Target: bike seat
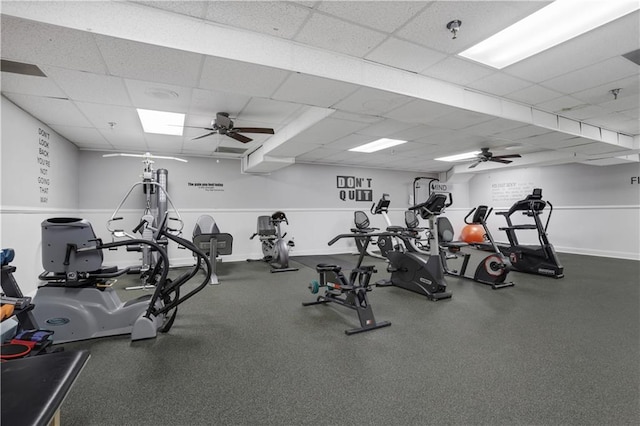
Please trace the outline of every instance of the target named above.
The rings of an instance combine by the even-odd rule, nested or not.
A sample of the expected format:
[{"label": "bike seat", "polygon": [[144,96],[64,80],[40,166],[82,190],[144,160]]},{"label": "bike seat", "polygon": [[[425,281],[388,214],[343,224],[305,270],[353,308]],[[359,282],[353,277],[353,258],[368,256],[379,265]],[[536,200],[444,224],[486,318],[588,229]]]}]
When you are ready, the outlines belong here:
[{"label": "bike seat", "polygon": [[385,229],[389,232],[399,233],[405,231],[405,228],[400,226],[390,226]]}]

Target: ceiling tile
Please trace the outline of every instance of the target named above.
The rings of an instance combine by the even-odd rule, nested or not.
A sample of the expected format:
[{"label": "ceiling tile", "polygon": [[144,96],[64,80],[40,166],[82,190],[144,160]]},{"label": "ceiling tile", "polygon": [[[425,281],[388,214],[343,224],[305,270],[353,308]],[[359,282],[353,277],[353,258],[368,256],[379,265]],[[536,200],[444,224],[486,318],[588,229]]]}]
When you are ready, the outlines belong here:
[{"label": "ceiling tile", "polygon": [[340,150],[345,151],[372,141],[371,136],[357,133],[353,133],[338,139],[328,144],[322,145],[323,148]]},{"label": "ceiling tile", "polygon": [[414,123],[408,123],[395,120],[391,119],[387,119],[380,122],[374,124],[357,132],[360,134],[367,135],[378,138],[379,137],[388,137],[389,135],[397,133],[411,128],[417,125]]},{"label": "ceiling tile", "polygon": [[494,119],[485,120],[479,123],[463,128],[464,132],[470,134],[486,136],[492,136],[504,131],[521,127],[523,123],[521,122],[499,118],[492,118]]},{"label": "ceiling tile", "polygon": [[290,142],[299,142],[307,144],[311,144],[324,145],[364,128],[367,124],[344,120],[339,120],[329,117],[307,129],[290,139]]},{"label": "ceiling tile", "polygon": [[[582,91],[571,94],[575,98],[589,103],[598,104],[606,108],[610,105],[615,108],[615,104],[620,104],[627,100],[631,100],[637,106],[640,101],[640,78],[637,74],[627,78],[611,82]],[[612,89],[620,89],[616,98],[611,91]]]},{"label": "ceiling tile", "polygon": [[96,36],[96,42],[105,61],[111,75],[132,79],[162,83],[188,87],[195,87],[199,77],[202,60],[202,55],[148,44],[102,36]]},{"label": "ceiling tile", "polygon": [[88,127],[82,127],[59,125],[53,125],[51,128],[69,141],[74,141],[73,143],[80,148],[91,149],[103,149],[108,150],[113,148],[100,132],[94,128]]},{"label": "ceiling tile", "polygon": [[608,82],[618,80],[632,76],[638,76],[638,66],[635,64],[621,57],[615,57],[591,66],[586,67],[540,83],[543,86],[555,90],[560,90],[568,94],[581,91],[598,86]]},{"label": "ceiling tile", "polygon": [[364,114],[382,114],[410,101],[412,99],[406,96],[366,87],[362,87],[333,106],[335,109]]},{"label": "ceiling tile", "polygon": [[575,108],[581,108],[587,105],[579,100],[570,96],[561,96],[563,97],[556,98],[550,101],[544,102],[537,105],[538,108],[544,111],[550,112],[557,113],[562,115],[565,112]]},{"label": "ceiling tile", "polygon": [[215,116],[217,112],[228,112],[235,115],[244,108],[251,98],[249,96],[220,91],[199,89],[196,88],[192,90],[191,99],[191,104],[188,110],[188,114],[206,116],[207,120],[204,124],[208,125]]},{"label": "ceiling tile", "polygon": [[73,30],[31,21],[23,20],[4,15],[0,15],[2,58],[17,61],[38,65],[49,65],[104,74],[107,70],[91,33]]},{"label": "ceiling tile", "polygon": [[549,133],[549,130],[541,127],[530,125],[522,126],[497,132],[493,135],[496,137],[505,140],[518,141],[529,137],[541,135]]},{"label": "ceiling tile", "polygon": [[500,96],[532,86],[530,82],[500,72],[496,72],[473,82],[469,84],[469,87],[487,93]]},{"label": "ceiling tile", "polygon": [[140,135],[142,131],[142,126],[135,108],[131,107],[123,107],[82,102],[76,102],[76,105],[97,129],[109,129],[112,127],[107,123],[112,122],[116,123],[113,129],[117,131],[121,129],[135,129],[136,133]]},{"label": "ceiling tile", "polygon": [[300,159],[303,162],[314,161],[325,158],[329,156],[334,155],[338,153],[343,151],[341,150],[330,149],[330,145],[328,146],[320,146],[310,151],[300,155],[296,160]]},{"label": "ceiling tile", "polygon": [[83,127],[91,127],[91,124],[73,103],[67,99],[50,98],[10,93],[3,93],[7,98],[20,107],[49,126],[58,125],[65,125]]},{"label": "ceiling tile", "polygon": [[132,1],[132,2],[147,6],[165,10],[184,15],[200,18],[204,18],[206,9],[210,1],[196,1],[192,0],[186,1],[168,1],[164,0],[158,1],[137,1]]},{"label": "ceiling tile", "polygon": [[456,57],[447,57],[446,59],[431,66],[422,71],[421,74],[426,75],[431,77],[463,86],[492,74],[496,71],[482,65],[470,61]]},{"label": "ceiling tile", "polygon": [[519,62],[504,69],[506,73],[534,82],[541,82],[591,65],[636,49],[640,38],[640,24],[640,12],[635,12],[617,20],[610,24],[601,27]]},{"label": "ceiling tile", "polygon": [[427,124],[431,123],[439,127],[456,130],[468,128],[477,124],[496,120],[494,116],[484,114],[472,111],[462,110],[456,110],[445,115],[436,118],[430,121],[427,121]]},{"label": "ceiling tile", "polygon": [[[25,95],[30,95],[48,97],[58,97],[63,98],[67,96],[55,83],[51,78],[18,74],[6,72],[1,72],[0,86],[2,89],[2,93],[19,93]],[[45,68],[45,74],[48,74],[48,69]]]},{"label": "ceiling tile", "polygon": [[363,57],[386,38],[385,34],[331,17],[318,13],[313,13],[311,17],[305,24],[298,34],[293,38],[298,42],[358,57]]},{"label": "ceiling tile", "polygon": [[210,89],[225,92],[229,92],[252,96],[263,97],[270,97],[290,73],[286,71],[255,64],[251,64],[220,58],[207,56],[204,63],[198,87],[205,89]]},{"label": "ceiling tile", "polygon": [[532,85],[505,95],[506,98],[525,103],[529,105],[536,105],[562,96],[562,92],[555,91],[536,84],[537,85]]},{"label": "ceiling tile", "polygon": [[[449,53],[457,53],[486,38],[504,28],[511,23],[524,17],[548,3],[541,1],[520,1],[516,2],[494,1],[434,1],[411,21],[405,26],[397,31],[395,35],[438,51]],[[455,19],[462,20],[462,25],[455,40],[452,35],[446,27],[447,23]]]},{"label": "ceiling tile", "polygon": [[106,75],[83,72],[54,67],[46,67],[47,73],[66,94],[69,98],[75,101],[102,103],[113,105],[131,106],[131,102],[125,86],[121,78]]},{"label": "ceiling tile", "polygon": [[320,3],[317,9],[339,18],[388,33],[392,33],[412,18],[430,2],[422,1],[351,1],[347,2],[335,1],[325,1]]},{"label": "ceiling tile", "polygon": [[242,28],[257,32],[288,39],[294,36],[310,14],[310,9],[294,3],[281,1],[209,1],[204,19],[238,28]]},{"label": "ceiling tile", "polygon": [[293,73],[289,77],[272,96],[274,99],[322,107],[329,107],[337,103],[355,91],[358,87],[357,85],[299,73]]},{"label": "ceiling tile", "polygon": [[406,41],[394,37],[390,37],[368,54],[365,59],[380,63],[397,68],[414,72],[419,72],[444,59],[446,55],[440,52]]},{"label": "ceiling tile", "polygon": [[237,123],[245,123],[241,126],[248,126],[247,121],[259,123],[267,123],[275,125],[279,125],[287,123],[291,119],[292,115],[302,108],[299,104],[289,102],[285,102],[261,98],[252,98],[242,111],[237,117],[236,127],[241,125]]},{"label": "ceiling tile", "polygon": [[137,80],[125,79],[124,82],[131,98],[131,105],[137,108],[148,109],[171,112],[182,112],[188,110],[191,103],[191,89],[178,86]]},{"label": "ceiling tile", "polygon": [[383,120],[384,118],[374,115],[363,114],[351,113],[338,110],[332,114],[332,118],[337,119],[360,122],[363,123],[368,123],[372,124]]},{"label": "ceiling tile", "polygon": [[416,123],[427,123],[432,122],[437,118],[456,111],[455,108],[429,101],[416,99],[385,114],[386,117],[396,119],[400,121]]},{"label": "ceiling tile", "polygon": [[414,125],[413,127],[393,133],[390,137],[397,139],[411,141],[418,140],[423,138],[427,136],[439,133],[444,130],[440,128],[431,127],[424,125]]},{"label": "ceiling tile", "polygon": [[138,130],[131,128],[116,127],[112,129],[99,129],[99,131],[102,135],[116,150],[128,152],[135,151],[148,151],[148,147],[144,138],[142,130]]}]

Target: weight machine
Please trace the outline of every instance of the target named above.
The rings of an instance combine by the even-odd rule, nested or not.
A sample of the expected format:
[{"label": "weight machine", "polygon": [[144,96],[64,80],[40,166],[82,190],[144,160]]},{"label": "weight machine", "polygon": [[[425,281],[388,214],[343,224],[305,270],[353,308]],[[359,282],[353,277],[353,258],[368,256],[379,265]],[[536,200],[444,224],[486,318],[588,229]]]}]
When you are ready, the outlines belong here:
[{"label": "weight machine", "polygon": [[[154,159],[166,159],[187,162],[186,160],[174,157],[156,156],[147,152],[143,155],[135,154],[106,154],[102,157],[124,156],[142,158],[143,168],[142,180],[133,184],[113,213],[107,223],[107,227],[114,240],[124,238],[135,239],[132,235],[128,234],[121,228],[116,228],[114,223],[124,219],[119,213],[122,208],[136,188],[141,187],[145,197],[145,207],[141,220],[151,226],[136,227],[135,233],[139,233],[142,240],[153,240],[153,234],[150,227],[156,227],[164,217],[167,212],[171,211],[173,216],[166,218],[170,225],[167,225],[167,230],[175,235],[180,235],[184,224],[167,191],[168,185],[168,171],[164,169],[153,169]],[[127,290],[142,289],[148,289],[150,279],[149,274],[158,260],[158,254],[152,245],[139,244],[128,246],[126,250],[141,252],[141,265],[138,270],[132,269],[131,273],[139,272],[142,284],[141,286],[128,287]],[[169,241],[165,238],[155,242],[165,247]]]}]

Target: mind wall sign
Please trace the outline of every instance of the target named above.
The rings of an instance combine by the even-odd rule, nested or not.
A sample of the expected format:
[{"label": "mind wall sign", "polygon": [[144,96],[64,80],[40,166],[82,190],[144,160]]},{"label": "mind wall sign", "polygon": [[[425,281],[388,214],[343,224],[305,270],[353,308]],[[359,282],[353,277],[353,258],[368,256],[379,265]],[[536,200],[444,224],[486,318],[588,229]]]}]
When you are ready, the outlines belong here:
[{"label": "mind wall sign", "polygon": [[350,201],[371,202],[373,198],[372,182],[373,178],[364,178],[352,176],[337,176],[337,187],[339,191],[339,198],[343,201],[352,200]]}]

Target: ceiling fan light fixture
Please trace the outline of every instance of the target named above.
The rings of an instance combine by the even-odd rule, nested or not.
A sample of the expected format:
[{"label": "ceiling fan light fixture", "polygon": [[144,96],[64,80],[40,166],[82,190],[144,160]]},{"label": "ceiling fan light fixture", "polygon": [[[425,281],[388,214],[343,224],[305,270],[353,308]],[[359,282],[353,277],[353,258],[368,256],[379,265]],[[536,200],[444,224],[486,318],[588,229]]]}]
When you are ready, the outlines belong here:
[{"label": "ceiling fan light fixture", "polygon": [[562,43],[635,11],[640,8],[639,0],[591,0],[587,1],[579,0],[557,0],[479,43],[458,54],[468,59],[496,68],[501,69]]},{"label": "ceiling fan light fixture", "polygon": [[471,151],[473,152],[468,152],[454,155],[436,158],[434,160],[438,161],[453,162],[459,161],[463,161],[476,158],[481,152],[482,151]]},{"label": "ceiling fan light fixture", "polygon": [[406,143],[408,141],[394,139],[382,138],[375,141],[356,147],[349,149],[349,151],[356,152],[372,153],[378,151],[385,149],[402,144]]},{"label": "ceiling fan light fixture", "polygon": [[182,136],[184,126],[185,114],[143,109],[136,109],[145,133],[172,135]]}]

